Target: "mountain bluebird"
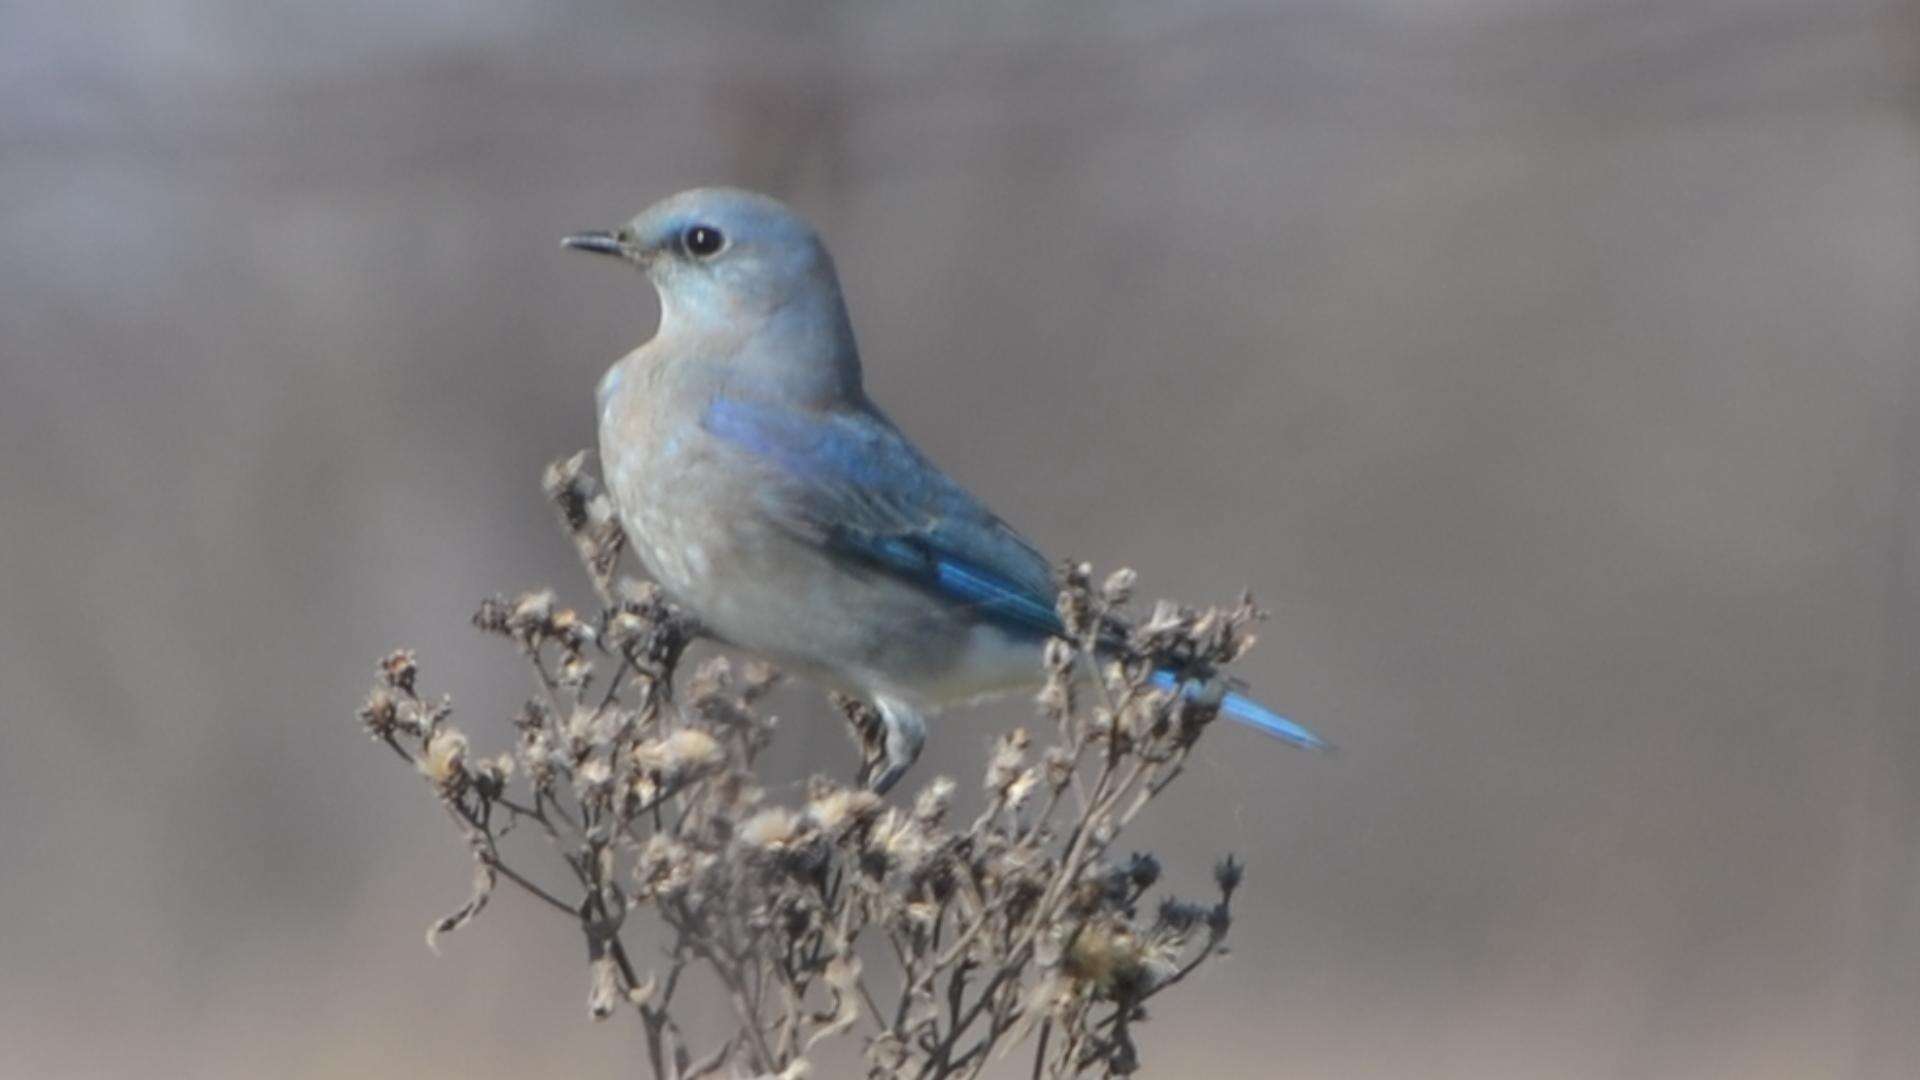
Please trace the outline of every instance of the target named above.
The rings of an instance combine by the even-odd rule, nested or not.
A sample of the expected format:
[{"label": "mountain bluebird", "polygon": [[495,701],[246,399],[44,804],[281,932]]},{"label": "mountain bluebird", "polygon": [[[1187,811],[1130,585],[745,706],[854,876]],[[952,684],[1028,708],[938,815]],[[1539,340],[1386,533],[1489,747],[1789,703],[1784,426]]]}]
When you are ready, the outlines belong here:
[{"label": "mountain bluebird", "polygon": [[[884,723],[886,762],[870,782],[883,793],[911,766],[925,740],[925,715],[943,706],[1040,682],[1039,645],[1061,630],[1050,561],[924,456],[865,395],[857,347],[832,260],[813,228],[775,199],[739,190],[712,188],[684,192],[657,203],[617,230],[569,235],[564,246],[619,257],[644,271],[659,294],[661,313],[656,335],[610,368],[597,393],[602,469],[635,550],[651,576],[718,638],[874,704]],[[1316,735],[1238,694],[1227,694],[1222,711],[1301,747],[1325,747]]]}]

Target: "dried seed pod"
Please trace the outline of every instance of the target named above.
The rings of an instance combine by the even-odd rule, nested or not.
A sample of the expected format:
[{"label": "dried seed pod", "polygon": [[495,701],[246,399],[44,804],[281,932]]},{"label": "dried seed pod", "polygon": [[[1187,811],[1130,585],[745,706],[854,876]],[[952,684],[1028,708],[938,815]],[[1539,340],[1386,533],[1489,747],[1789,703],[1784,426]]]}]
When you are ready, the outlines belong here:
[{"label": "dried seed pod", "polygon": [[391,687],[409,695],[413,694],[418,669],[414,651],[402,648],[391,652],[381,661],[380,670],[384,681]]}]

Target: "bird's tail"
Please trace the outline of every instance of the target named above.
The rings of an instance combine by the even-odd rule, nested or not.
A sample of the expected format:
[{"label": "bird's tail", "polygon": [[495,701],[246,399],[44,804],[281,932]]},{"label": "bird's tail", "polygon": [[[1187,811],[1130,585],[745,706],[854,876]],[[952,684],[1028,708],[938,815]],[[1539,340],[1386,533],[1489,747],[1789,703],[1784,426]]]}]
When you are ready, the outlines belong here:
[{"label": "bird's tail", "polygon": [[[1332,744],[1304,726],[1274,712],[1255,700],[1240,693],[1229,691],[1219,700],[1221,712],[1249,726],[1297,747],[1330,752]],[[1190,700],[1201,697],[1208,692],[1208,684],[1195,680],[1180,681],[1171,671],[1154,672],[1150,680],[1154,685],[1171,692],[1177,689]]]}]

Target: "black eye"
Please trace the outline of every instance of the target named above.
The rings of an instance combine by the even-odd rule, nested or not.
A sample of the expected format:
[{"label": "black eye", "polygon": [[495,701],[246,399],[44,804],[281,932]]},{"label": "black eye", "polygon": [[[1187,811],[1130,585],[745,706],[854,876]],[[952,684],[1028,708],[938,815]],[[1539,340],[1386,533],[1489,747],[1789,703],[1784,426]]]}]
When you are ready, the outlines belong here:
[{"label": "black eye", "polygon": [[706,225],[695,225],[688,228],[683,235],[683,244],[688,252],[697,257],[706,257],[715,254],[724,246],[725,240],[719,230]]}]

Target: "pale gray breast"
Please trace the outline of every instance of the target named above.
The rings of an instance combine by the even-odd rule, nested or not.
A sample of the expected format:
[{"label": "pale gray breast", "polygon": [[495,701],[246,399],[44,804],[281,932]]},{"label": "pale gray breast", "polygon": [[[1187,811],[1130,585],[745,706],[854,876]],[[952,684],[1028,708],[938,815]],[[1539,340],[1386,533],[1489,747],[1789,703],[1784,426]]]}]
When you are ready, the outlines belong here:
[{"label": "pale gray breast", "polygon": [[603,379],[597,392],[601,457],[605,481],[620,513],[633,549],[651,576],[675,595],[684,595],[696,577],[704,576],[703,554],[692,523],[686,521],[686,484],[674,481],[685,440],[659,386],[659,370],[636,355],[616,364]]},{"label": "pale gray breast", "polygon": [[611,371],[600,392],[600,431],[604,474],[636,554],[654,579],[716,630],[733,637],[724,624],[741,622],[767,599],[758,595],[741,597],[776,585],[766,549],[772,538],[754,512],[756,495],[750,474],[727,468],[723,451],[699,423],[711,392],[694,371],[678,370],[636,357]]}]

